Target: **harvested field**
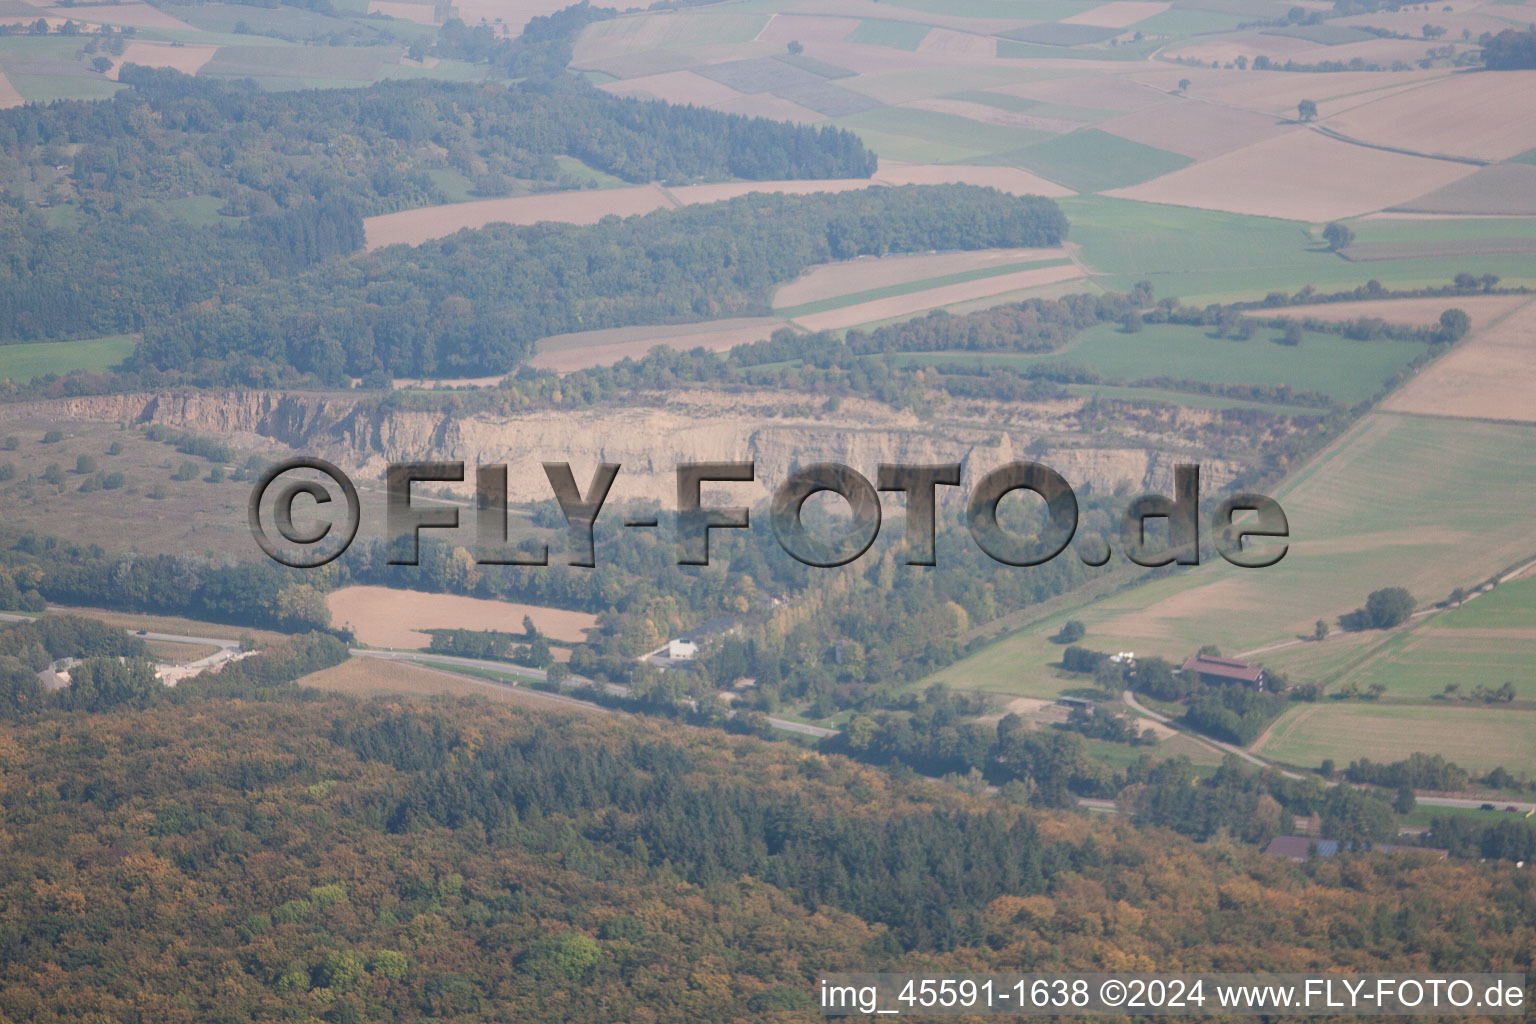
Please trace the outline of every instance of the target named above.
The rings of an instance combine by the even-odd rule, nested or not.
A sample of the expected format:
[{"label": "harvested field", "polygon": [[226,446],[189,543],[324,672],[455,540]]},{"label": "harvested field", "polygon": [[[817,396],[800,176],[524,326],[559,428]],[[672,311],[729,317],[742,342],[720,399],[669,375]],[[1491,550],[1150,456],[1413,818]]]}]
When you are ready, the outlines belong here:
[{"label": "harvested field", "polygon": [[483,22],[494,27],[497,35],[503,37],[512,37],[520,34],[529,19],[536,16],[546,16],[569,5],[563,0],[454,0],[457,16],[467,24],[473,26]]},{"label": "harvested field", "polygon": [[1501,160],[1536,147],[1536,70],[1475,74],[1457,74],[1406,90],[1327,118],[1327,126],[1352,137],[1379,144],[1425,152]]},{"label": "harvested field", "polygon": [[1536,331],[1536,302],[1529,301],[1502,320],[1476,332],[1450,353],[1436,361],[1387,400],[1384,407],[1396,412],[1506,420],[1536,423]]},{"label": "harvested field", "polygon": [[1139,111],[1168,102],[1169,98],[1126,78],[1114,75],[1082,74],[1071,78],[1056,78],[1012,84],[1003,84],[992,87],[994,91],[1047,102],[1125,112]]},{"label": "harvested field", "polygon": [[1074,24],[1118,28],[1128,27],[1169,9],[1172,5],[1168,3],[1139,0],[1114,0],[1086,11],[1059,20],[1063,24]]},{"label": "harvested field", "polygon": [[763,117],[803,124],[823,120],[823,114],[769,93],[740,96],[735,99],[712,104],[712,109],[752,117]]},{"label": "harvested field", "polygon": [[354,657],[343,664],[297,679],[299,685],[366,698],[385,695],[456,696],[482,696],[492,700],[522,703],[549,709],[563,709],[587,713],[604,713],[602,709],[561,699],[521,685],[515,686],[405,662],[393,662],[375,658]]},{"label": "harvested field", "polygon": [[771,56],[711,64],[697,69],[697,74],[740,93],[781,92],[792,87],[824,84],[826,79],[802,68]]},{"label": "harvested field", "polygon": [[962,183],[994,188],[1015,195],[1039,195],[1049,197],[1060,197],[1074,194],[1072,190],[1018,168],[1001,166],[918,164],[882,159],[876,174],[876,181],[892,185]]},{"label": "harvested field", "polygon": [[1477,168],[1466,165],[1407,156],[1344,143],[1311,131],[1297,130],[1111,194],[1144,201],[1316,222],[1328,221],[1378,210],[1471,175]]},{"label": "harvested field", "polygon": [[1118,34],[1116,29],[1081,23],[1053,22],[1043,22],[1004,32],[1002,38],[1021,42],[1062,47],[1072,47],[1102,42]]},{"label": "harvested field", "polygon": [[882,105],[876,100],[862,93],[819,78],[816,81],[777,90],[776,95],[828,117],[839,117],[877,108]]},{"label": "harvested field", "polygon": [[662,189],[654,184],[622,188],[586,190],[483,200],[415,209],[366,218],[364,222],[368,250],[394,244],[414,244],[449,235],[466,228],[475,228],[498,222],[525,225],[545,221],[591,224],[610,214],[624,217],[646,213],[671,205]]},{"label": "harvested field", "polygon": [[523,616],[531,617],[541,633],[556,640],[579,642],[585,639],[585,631],[596,626],[596,617],[587,613],[446,594],[428,593],[373,586],[350,586],[332,592],[326,597],[334,625],[351,628],[359,641],[374,647],[424,649],[431,639],[417,628],[456,628],[521,633]]},{"label": "harvested field", "polygon": [[0,109],[23,105],[24,100],[20,93],[15,89],[3,73],[0,73]]},{"label": "harvested field", "polygon": [[1512,163],[1484,167],[1469,175],[1416,198],[1398,202],[1393,208],[1400,211],[1463,215],[1536,215],[1536,166]]},{"label": "harvested field", "polygon": [[169,68],[188,75],[195,75],[215,54],[218,48],[211,45],[193,45],[173,46],[169,44],[138,41],[133,41],[126,45],[123,55],[109,72],[107,77],[116,80],[123,65],[130,63],[156,68]]},{"label": "harvested field", "polygon": [[1043,117],[1024,112],[1009,111],[993,106],[957,99],[934,98],[917,100],[905,105],[910,108],[925,110],[962,117],[988,124],[1016,127],[1034,131],[1061,134],[1083,127],[1083,123],[1059,118]]},{"label": "harvested field", "polygon": [[432,3],[403,2],[403,0],[369,0],[367,11],[371,14],[380,14],[393,18],[426,25],[437,24],[434,17],[435,7]]},{"label": "harvested field", "polygon": [[805,7],[827,16],[912,22],[966,32],[994,35],[1037,19],[1037,15],[1025,11],[1021,6],[1018,17],[970,16],[959,10],[952,12],[931,9],[931,5],[900,6],[875,0],[818,0],[814,5],[806,3]]},{"label": "harvested field", "polygon": [[524,225],[545,221],[591,224],[610,214],[627,217],[670,206],[717,202],[753,193],[805,194],[856,190],[875,186],[956,182],[995,187],[1013,194],[1068,195],[1070,191],[1013,168],[899,164],[882,162],[882,170],[873,178],[727,182],[666,188],[654,185],[558,192],[433,206],[366,218],[364,222],[368,250],[392,244],[414,244],[496,222]]},{"label": "harvested field", "polygon": [[94,5],[88,8],[56,7],[46,9],[47,16],[65,19],[80,19],[83,14],[89,14],[90,21],[120,26],[132,26],[140,28],[169,29],[195,31],[192,26],[146,3],[124,3],[118,4]]},{"label": "harvested field", "polygon": [[1475,330],[1530,300],[1524,295],[1470,295],[1312,304],[1254,311],[1254,316],[1320,320],[1330,322],[1348,321],[1366,317],[1380,318],[1389,322],[1420,326],[1434,325],[1445,309],[1456,308],[1468,313]]},{"label": "harvested field", "polygon": [[917,281],[985,268],[1028,261],[1058,258],[1066,254],[1063,249],[1023,249],[1015,248],[939,253],[905,254],[862,258],[817,266],[795,280],[780,287],[773,297],[774,308],[792,307],[882,287]]},{"label": "harvested field", "polygon": [[942,28],[934,28],[928,32],[917,48],[917,52],[939,56],[957,62],[991,61],[997,57],[997,40],[988,36]]},{"label": "harvested field", "polygon": [[1283,63],[1287,59],[1301,59],[1298,55],[1316,48],[1317,44],[1308,40],[1276,35],[1263,35],[1256,32],[1245,35],[1212,39],[1195,39],[1169,47],[1166,53],[1170,59],[1197,61],[1208,65],[1214,60],[1226,65],[1241,56],[1251,60],[1258,55],[1264,55]]},{"label": "harvested field", "polygon": [[704,106],[727,102],[742,95],[737,90],[691,71],[675,71],[661,74],[627,79],[600,86],[603,90],[616,95],[650,97],[678,104]]},{"label": "harvested field", "polygon": [[791,41],[798,41],[810,51],[815,49],[816,45],[841,41],[859,26],[860,18],[828,17],[790,13],[779,13],[774,15],[757,37],[757,41],[777,44],[781,49]]},{"label": "harvested field", "polygon": [[[1487,13],[1476,11],[1443,12],[1437,4],[1433,13],[1427,16],[1424,12],[1405,8],[1398,11],[1381,10],[1376,12],[1329,20],[1328,25],[1370,27],[1416,36],[1420,35],[1425,24],[1431,24],[1445,28],[1447,33],[1442,40],[1451,41],[1459,38],[1463,29],[1468,29],[1475,38],[1485,31],[1495,33],[1511,26],[1509,21],[1493,12],[1509,12],[1511,8],[1503,6],[1487,8]],[[1426,40],[1425,45],[1432,45]]]},{"label": "harvested field", "polygon": [[685,52],[662,49],[654,49],[631,53],[621,53],[579,64],[573,61],[570,68],[581,70],[593,70],[617,78],[637,77],[693,68],[699,64],[698,58]]},{"label": "harvested field", "polygon": [[671,187],[663,191],[680,205],[718,202],[754,193],[777,193],[800,195],[824,192],[839,192],[866,189],[877,183],[872,179],[851,178],[847,179],[819,179],[749,182],[731,182]]},{"label": "harvested field", "polygon": [[1075,265],[1065,265],[1028,270],[937,288],[921,290],[904,295],[840,308],[799,318],[795,322],[808,330],[833,330],[897,318],[1001,293],[1083,277],[1083,271]]},{"label": "harvested field", "polygon": [[1199,160],[1209,159],[1277,136],[1288,130],[1286,125],[1273,116],[1237,109],[1224,105],[1193,100],[1183,100],[1100,123],[1098,127],[1102,130],[1133,141]]},{"label": "harvested field", "polygon": [[732,47],[728,44],[750,43],[768,23],[770,14],[714,9],[676,12],[658,12],[628,15],[588,25],[577,38],[572,65],[579,68],[604,67],[650,50],[696,55],[683,67],[699,64],[700,60],[722,60],[733,49],[738,56],[755,48]]},{"label": "harvested field", "polygon": [[1135,74],[1137,81],[1172,92],[1182,78],[1191,79],[1188,96],[1291,118],[1296,115],[1297,103],[1309,97],[1318,103],[1320,114],[1325,118],[1376,100],[1390,93],[1449,75],[1445,70],[1416,70],[1404,72],[1336,72],[1320,76],[1276,71],[1244,71],[1204,68],[1183,68]]},{"label": "harvested field", "polygon": [[783,319],[771,317],[709,321],[692,324],[617,328],[552,336],[537,342],[535,356],[526,362],[530,367],[564,373],[579,369],[615,364],[626,358],[640,359],[657,345],[665,345],[682,351],[701,347],[713,352],[727,351],[735,346],[766,339],[777,329],[788,326]]}]

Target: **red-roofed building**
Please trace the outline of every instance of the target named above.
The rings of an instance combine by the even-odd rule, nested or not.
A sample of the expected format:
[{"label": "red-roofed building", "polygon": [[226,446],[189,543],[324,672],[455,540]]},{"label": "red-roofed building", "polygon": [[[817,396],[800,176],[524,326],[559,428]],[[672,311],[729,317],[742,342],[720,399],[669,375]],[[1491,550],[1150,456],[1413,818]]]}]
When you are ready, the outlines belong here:
[{"label": "red-roofed building", "polygon": [[1236,683],[1252,686],[1260,691],[1264,688],[1265,673],[1262,667],[1249,665],[1232,659],[1197,655],[1189,659],[1182,667],[1182,672],[1195,674],[1204,682],[1210,684]]}]

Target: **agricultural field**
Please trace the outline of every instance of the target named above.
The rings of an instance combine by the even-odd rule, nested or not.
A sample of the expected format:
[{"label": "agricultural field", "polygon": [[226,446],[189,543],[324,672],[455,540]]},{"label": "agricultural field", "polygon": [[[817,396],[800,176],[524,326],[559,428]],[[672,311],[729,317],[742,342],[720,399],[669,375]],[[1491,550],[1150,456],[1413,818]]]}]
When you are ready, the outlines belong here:
[{"label": "agricultural field", "polygon": [[1143,379],[1162,378],[1211,384],[1248,385],[1289,388],[1292,392],[1321,394],[1338,403],[1351,406],[1374,395],[1390,377],[1424,350],[1422,345],[1397,341],[1360,342],[1328,334],[1307,334],[1298,347],[1276,344],[1277,331],[1262,328],[1248,341],[1215,337],[1211,328],[1153,324],[1132,335],[1115,325],[1098,325],[1080,333],[1059,350],[1039,355],[993,354],[980,355],[916,354],[908,361],[944,365],[1026,365],[1043,362],[1068,365],[1095,372],[1110,381],[1133,383]]},{"label": "agricultural field", "polygon": [[40,376],[61,375],[73,370],[100,372],[120,363],[132,353],[136,340],[135,336],[122,335],[68,342],[26,343],[0,346],[0,379],[23,383]]},{"label": "agricultural field", "polygon": [[598,713],[596,709],[557,698],[515,683],[518,678],[510,673],[467,671],[447,671],[407,662],[355,657],[339,665],[299,678],[299,685],[364,698],[392,695],[479,697],[495,701],[513,702],[548,709]]},{"label": "agricultural field", "polygon": [[1255,753],[1300,767],[1313,768],[1328,757],[1340,765],[1362,757],[1383,763],[1398,760],[1413,752],[1440,755],[1471,771],[1487,771],[1501,765],[1515,772],[1536,763],[1536,713],[1466,706],[1455,707],[1323,702],[1299,705],[1282,716],[1254,746]]},{"label": "agricultural field", "polygon": [[807,330],[835,330],[888,320],[936,308],[945,308],[957,303],[979,301],[993,296],[1082,277],[1081,272],[1068,258],[1056,258],[1005,264],[854,292],[788,307],[776,308],[775,312]]},{"label": "agricultural field", "polygon": [[708,321],[691,324],[606,329],[548,337],[537,342],[534,356],[527,362],[531,367],[563,373],[585,368],[615,364],[626,358],[640,359],[655,346],[662,345],[688,351],[698,348],[716,352],[727,351],[736,346],[766,339],[776,330],[788,326],[786,320],[776,317]]},{"label": "agricultural field", "polygon": [[350,628],[359,642],[375,647],[401,649],[424,649],[432,638],[421,630],[435,628],[453,628],[521,633],[523,616],[531,617],[539,631],[552,639],[573,642],[583,642],[587,630],[596,627],[596,616],[585,613],[454,595],[437,594],[372,586],[351,586],[334,591],[326,596],[334,625]]},{"label": "agricultural field", "polygon": [[1385,408],[1399,412],[1439,416],[1457,416],[1536,423],[1536,342],[1536,301],[1529,301],[1472,335],[1467,341],[1418,375],[1387,401]]},{"label": "agricultural field", "polygon": [[1513,157],[1536,146],[1536,118],[1509,118],[1509,112],[1520,107],[1536,90],[1536,71],[1515,71],[1492,75],[1457,75],[1435,80],[1415,88],[1401,91],[1327,118],[1327,126],[1346,135],[1380,145],[1423,152],[1497,161]]},{"label": "agricultural field", "polygon": [[1475,329],[1480,329],[1504,317],[1513,310],[1530,302],[1529,296],[1521,295],[1470,295],[1403,299],[1374,300],[1298,305],[1260,311],[1255,315],[1288,319],[1340,322],[1368,318],[1379,318],[1388,322],[1414,326],[1435,326],[1444,310],[1455,308],[1467,313]]},{"label": "agricultural field", "polygon": [[934,280],[969,274],[984,276],[1008,271],[1020,265],[1061,258],[1065,253],[1059,249],[992,249],[947,253],[917,254],[895,254],[883,257],[870,257],[818,266],[795,280],[779,287],[773,298],[774,309],[781,312],[827,301],[847,304],[846,299],[864,297],[871,289],[920,283],[930,287]]},{"label": "agricultural field", "polygon": [[[1129,650],[1181,660],[1204,644],[1215,644],[1228,653],[1242,653],[1310,635],[1316,619],[1331,621],[1361,604],[1369,591],[1386,586],[1406,586],[1422,606],[1442,599],[1457,586],[1469,587],[1531,555],[1528,531],[1507,509],[1521,506],[1536,468],[1531,427],[1378,413],[1370,415],[1273,493],[1288,516],[1291,535],[1285,559],[1266,569],[1238,570],[1221,561],[1179,571],[1061,614],[1088,624],[1087,645],[1099,650]],[[1012,635],[945,670],[949,678],[965,678],[976,665],[993,664],[1007,672],[1037,656],[1047,624]],[[1309,650],[1336,652],[1332,639]],[[1278,668],[1293,648],[1276,654]],[[1345,664],[1356,655],[1341,651]]]}]

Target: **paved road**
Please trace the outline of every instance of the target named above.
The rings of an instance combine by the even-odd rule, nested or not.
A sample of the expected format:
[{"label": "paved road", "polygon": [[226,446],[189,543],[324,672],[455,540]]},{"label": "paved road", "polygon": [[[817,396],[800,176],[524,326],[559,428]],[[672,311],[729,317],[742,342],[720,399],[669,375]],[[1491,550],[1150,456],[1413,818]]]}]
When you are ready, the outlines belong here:
[{"label": "paved road", "polygon": [[[545,671],[498,661],[488,661],[424,652],[384,651],[351,647],[352,656],[381,660],[409,662],[440,670],[450,670],[454,667],[489,671],[541,681],[548,678]],[[1167,717],[1140,704],[1130,690],[1122,692],[1122,700],[1132,709],[1223,753],[1231,753],[1256,766],[1276,769],[1288,778],[1302,779],[1304,774],[1281,768],[1241,748],[1199,735],[1183,728]],[[1536,803],[1510,801],[1500,798],[1481,799],[1422,795],[1417,798],[1422,805],[1477,809],[1490,802],[1499,807],[1514,806],[1522,813],[1536,810]],[[238,640],[124,630],[141,638],[166,642],[215,646],[227,650],[238,648]],[[770,717],[767,722],[775,729],[816,738],[838,736],[838,730]],[[1113,801],[1082,798],[1078,802],[1081,806],[1107,810],[1115,808]],[[619,684],[607,683],[602,687],[613,696],[629,697],[629,689]],[[33,621],[34,616],[0,613],[0,621],[19,622]],[[580,705],[589,704],[576,698],[539,691],[541,695]],[[470,677],[493,685],[515,685],[498,683],[478,677]],[[571,676],[572,683],[591,682],[581,677]]]},{"label": "paved road", "polygon": [[[1282,768],[1260,757],[1240,748],[1206,737],[1183,728],[1179,724],[1139,703],[1131,691],[1125,690],[1121,697],[1129,707],[1159,722],[1179,730],[1191,738],[1223,753],[1232,753],[1257,766],[1274,769],[1286,777],[1298,780],[1308,777],[1308,774]],[[1522,814],[1536,809],[1536,803],[1509,800],[1495,797],[1474,798],[1416,795],[1417,803],[1428,806],[1479,809],[1485,804],[1493,802],[1500,810],[1513,805]],[[1326,781],[1325,786],[1339,785],[1337,781]]]}]

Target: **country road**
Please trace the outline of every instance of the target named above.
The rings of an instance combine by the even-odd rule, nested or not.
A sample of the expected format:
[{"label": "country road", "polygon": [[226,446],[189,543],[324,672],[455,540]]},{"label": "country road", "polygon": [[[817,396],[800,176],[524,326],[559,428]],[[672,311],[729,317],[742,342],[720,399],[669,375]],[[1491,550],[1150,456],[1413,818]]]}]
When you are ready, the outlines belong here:
[{"label": "country road", "polygon": [[[517,676],[534,681],[547,680],[547,672],[505,662],[481,660],[415,651],[390,651],[351,647],[348,652],[355,657],[410,663],[440,671],[451,672],[455,668]],[[1225,754],[1232,754],[1258,767],[1275,769],[1288,778],[1303,779],[1305,774],[1282,768],[1244,749],[1191,732],[1169,718],[1140,704],[1132,692],[1126,689],[1121,698],[1132,710]],[[1501,797],[1452,797],[1423,794],[1417,796],[1417,803],[1429,806],[1476,809],[1489,802],[1500,808],[1514,807],[1521,813],[1536,811],[1536,802],[1510,801]],[[144,632],[129,629],[124,632],[144,639],[175,643],[217,646],[226,650],[237,649],[239,642],[227,639]],[[774,729],[820,739],[838,735],[838,730],[770,717],[767,721]],[[1102,810],[1113,810],[1113,801],[1082,798],[1077,801],[1080,806]],[[591,707],[602,707],[570,696],[537,691],[540,695],[564,702]],[[607,682],[602,688],[614,696],[629,697],[629,687]],[[35,616],[0,613],[0,622],[30,622]],[[488,685],[517,686],[462,672],[454,674],[475,679]],[[592,681],[572,675],[570,680],[578,684]]]},{"label": "country road", "polygon": [[[1194,740],[1220,752],[1233,754],[1256,766],[1274,769],[1287,778],[1297,780],[1308,778],[1308,774],[1283,768],[1242,748],[1206,737],[1183,727],[1171,719],[1140,704],[1130,689],[1122,692],[1122,700],[1134,711],[1176,730]],[[1536,803],[1517,801],[1512,802],[1500,797],[1450,797],[1416,793],[1416,803],[1428,806],[1477,809],[1490,803],[1500,808],[1515,807],[1521,814],[1536,810]],[[1327,786],[1340,785],[1338,781],[1328,780],[1323,783]]]}]

